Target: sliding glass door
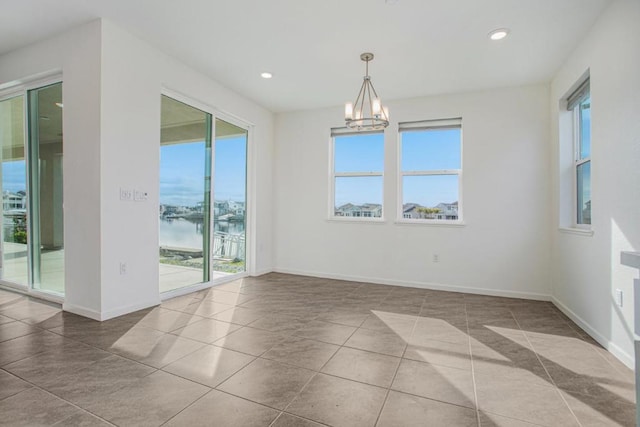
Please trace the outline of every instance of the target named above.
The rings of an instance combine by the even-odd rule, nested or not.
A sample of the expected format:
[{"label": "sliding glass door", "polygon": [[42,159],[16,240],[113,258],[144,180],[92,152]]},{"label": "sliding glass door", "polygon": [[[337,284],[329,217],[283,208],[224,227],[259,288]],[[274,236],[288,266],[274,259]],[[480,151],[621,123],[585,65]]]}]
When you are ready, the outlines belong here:
[{"label": "sliding glass door", "polygon": [[245,271],[246,247],[246,196],[247,130],[221,120],[217,119],[215,123],[214,214],[213,265],[214,277],[220,277]]},{"label": "sliding glass door", "polygon": [[211,114],[166,96],[162,96],[161,111],[159,226],[159,276],[161,293],[245,272],[246,248],[246,190],[247,130],[225,121],[215,118]]},{"label": "sliding glass door", "polygon": [[27,240],[27,175],[26,171],[24,110],[25,106],[24,95],[19,95],[0,102],[0,124],[1,168],[0,183],[2,194],[2,240],[1,279],[6,282],[27,287],[29,281],[28,249]]},{"label": "sliding glass door", "polygon": [[207,281],[209,280],[210,203],[211,157],[211,115],[166,96],[162,96],[160,159],[159,230],[160,272],[160,291],[164,292]]},{"label": "sliding glass door", "polygon": [[29,201],[31,238],[32,273],[34,288],[57,293],[64,294],[64,249],[63,204],[63,176],[62,83],[29,91],[29,188]]},{"label": "sliding glass door", "polygon": [[0,280],[8,284],[44,291],[60,295],[64,294],[64,227],[63,198],[63,125],[62,82],[25,91],[20,94],[0,101],[0,136],[1,162],[0,185],[3,197],[2,210],[2,248]]}]

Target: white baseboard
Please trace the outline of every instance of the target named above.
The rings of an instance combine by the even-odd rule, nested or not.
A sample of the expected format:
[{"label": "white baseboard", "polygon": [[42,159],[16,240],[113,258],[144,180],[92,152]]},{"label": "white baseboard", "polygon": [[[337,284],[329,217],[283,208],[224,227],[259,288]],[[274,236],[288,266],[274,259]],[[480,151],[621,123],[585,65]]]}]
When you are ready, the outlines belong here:
[{"label": "white baseboard", "polygon": [[99,321],[103,320],[100,311],[95,310],[91,309],[81,306],[65,302],[62,305],[63,310],[68,312]]},{"label": "white baseboard", "polygon": [[140,303],[118,308],[118,309],[102,312],[77,305],[64,302],[62,306],[64,311],[70,312],[85,317],[100,321],[104,321],[123,315],[147,308],[155,306],[160,304],[160,299],[154,300],[143,303]]},{"label": "white baseboard", "polygon": [[600,344],[629,368],[633,370],[635,369],[635,358],[617,345],[601,334],[579,316],[570,309],[556,297],[552,297],[551,302],[574,322],[585,331]]},{"label": "white baseboard", "polygon": [[364,282],[394,286],[400,286],[434,290],[469,293],[474,294],[514,298],[527,299],[545,301],[551,301],[550,295],[516,291],[479,288],[448,285],[436,283],[409,281],[404,281],[376,278],[372,277],[358,276],[324,273],[302,270],[296,270],[275,268],[274,272],[332,279],[359,282]]},{"label": "white baseboard", "polygon": [[116,317],[134,312],[140,310],[159,305],[161,303],[160,298],[154,298],[154,299],[143,303],[139,303],[127,306],[117,308],[117,309],[106,311],[102,313],[102,318],[99,320],[103,321],[111,319]]}]

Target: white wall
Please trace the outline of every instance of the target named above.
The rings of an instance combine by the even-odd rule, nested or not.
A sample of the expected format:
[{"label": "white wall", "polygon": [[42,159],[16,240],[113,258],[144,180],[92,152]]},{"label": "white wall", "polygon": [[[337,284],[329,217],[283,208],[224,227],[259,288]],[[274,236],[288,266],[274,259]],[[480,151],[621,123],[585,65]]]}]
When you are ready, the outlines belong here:
[{"label": "white wall", "polygon": [[[287,113],[276,115],[275,198],[275,266],[278,271],[414,286],[438,287],[473,292],[546,299],[550,295],[549,256],[549,127],[548,86],[534,86],[405,100],[389,103],[392,124],[385,132],[385,222],[381,224],[328,221],[329,159],[330,128],[343,125],[342,108]],[[463,174],[464,228],[395,224],[396,188],[396,147],[398,122],[451,117],[463,117]],[[431,262],[433,253],[439,254],[439,263]]]},{"label": "white wall", "polygon": [[100,230],[101,211],[100,206],[100,124],[101,22],[95,21],[43,42],[0,56],[0,85],[10,85],[22,79],[39,75],[63,72],[63,82],[64,175],[64,230],[66,299],[65,304],[70,310],[87,314],[99,313],[101,309],[100,282],[101,261]]},{"label": "white wall", "polygon": [[[617,0],[606,10],[583,41],[563,65],[553,80],[551,90],[552,145],[553,231],[552,236],[553,272],[552,277],[554,301],[594,337],[628,365],[633,367],[633,280],[638,274],[636,270],[620,265],[620,250],[640,250],[640,146],[640,51],[640,2],[633,0]],[[566,202],[566,194],[561,193],[567,168],[558,158],[568,140],[557,136],[561,133],[558,121],[560,100],[564,98],[572,86],[586,70],[590,70],[592,106],[592,237],[558,231],[560,209]],[[615,304],[614,295],[616,288],[624,292],[623,308]]]},{"label": "white wall", "polygon": [[[160,88],[167,88],[200,103],[220,111],[232,114],[255,126],[250,130],[256,160],[251,171],[256,197],[253,214],[256,220],[255,235],[254,272],[271,271],[271,162],[273,123],[272,114],[162,53],[108,21],[103,21],[102,118],[102,157],[101,192],[102,196],[103,312],[110,314],[150,305],[158,299],[158,213],[160,116]],[[149,193],[149,200],[145,202],[123,202],[118,199],[120,187],[140,189]],[[120,275],[119,265],[121,261],[127,262],[127,275]]]},{"label": "white wall", "polygon": [[[167,88],[214,110],[230,114],[252,125],[250,132],[253,161],[249,172],[255,197],[249,207],[253,215],[252,231],[255,237],[250,272],[262,272],[271,270],[271,210],[273,117],[271,113],[180,63],[107,21],[94,22],[59,36],[0,57],[0,85],[53,70],[63,71],[64,124],[65,247],[66,285],[65,309],[95,318],[104,319],[158,303],[158,216],[160,109],[161,90]],[[120,201],[119,192],[122,187],[147,191],[150,197],[144,202]],[[127,274],[120,275],[120,262],[127,262]]]}]

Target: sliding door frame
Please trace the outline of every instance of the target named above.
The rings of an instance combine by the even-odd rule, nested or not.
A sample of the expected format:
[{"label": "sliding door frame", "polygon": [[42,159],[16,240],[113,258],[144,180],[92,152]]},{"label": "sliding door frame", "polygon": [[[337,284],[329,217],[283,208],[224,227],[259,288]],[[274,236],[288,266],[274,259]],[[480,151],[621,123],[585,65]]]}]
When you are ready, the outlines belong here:
[{"label": "sliding door frame", "polygon": [[247,131],[246,152],[246,165],[245,225],[245,271],[212,280],[211,277],[213,272],[211,259],[205,260],[205,265],[209,270],[209,281],[187,286],[181,288],[160,293],[161,301],[199,290],[208,288],[249,276],[255,269],[254,259],[255,225],[254,205],[255,195],[255,188],[254,184],[255,175],[253,147],[253,133],[254,125],[250,122],[239,117],[222,111],[205,103],[196,100],[164,86],[161,91],[161,96],[166,96],[211,115],[211,124],[210,128],[211,136],[211,176],[209,192],[210,207],[208,217],[210,258],[213,247],[214,231],[214,217],[213,212],[215,180],[215,135],[216,119],[222,120]]},{"label": "sliding door frame", "polygon": [[[23,96],[23,123],[26,189],[28,198],[26,209],[27,247],[28,283],[24,286],[19,284],[6,281],[0,278],[0,288],[6,288],[53,302],[64,303],[64,296],[57,293],[35,288],[33,273],[34,268],[32,228],[34,222],[32,212],[31,194],[32,188],[31,159],[29,154],[31,150],[30,119],[30,109],[29,92],[35,90],[56,84],[63,84],[63,76],[61,72],[56,72],[40,78],[24,81],[18,81],[0,90],[0,102],[18,96]],[[64,133],[64,112],[63,114],[63,135]],[[63,171],[65,170],[63,155]],[[0,234],[4,240],[4,233]],[[66,240],[63,234],[63,242]],[[63,172],[63,183],[65,181]],[[38,217],[37,224],[40,221]]]}]

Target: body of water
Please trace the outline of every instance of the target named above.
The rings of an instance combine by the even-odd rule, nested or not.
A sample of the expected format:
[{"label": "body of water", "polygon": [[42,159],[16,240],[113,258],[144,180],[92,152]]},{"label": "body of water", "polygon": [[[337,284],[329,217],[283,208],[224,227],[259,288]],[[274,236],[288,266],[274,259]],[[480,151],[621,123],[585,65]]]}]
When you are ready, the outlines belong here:
[{"label": "body of water", "polygon": [[[203,223],[198,221],[191,221],[180,218],[176,219],[168,220],[160,218],[159,235],[159,242],[160,246],[201,249],[203,248]],[[215,221],[213,230],[231,234],[244,234],[244,222],[219,222]]]}]

